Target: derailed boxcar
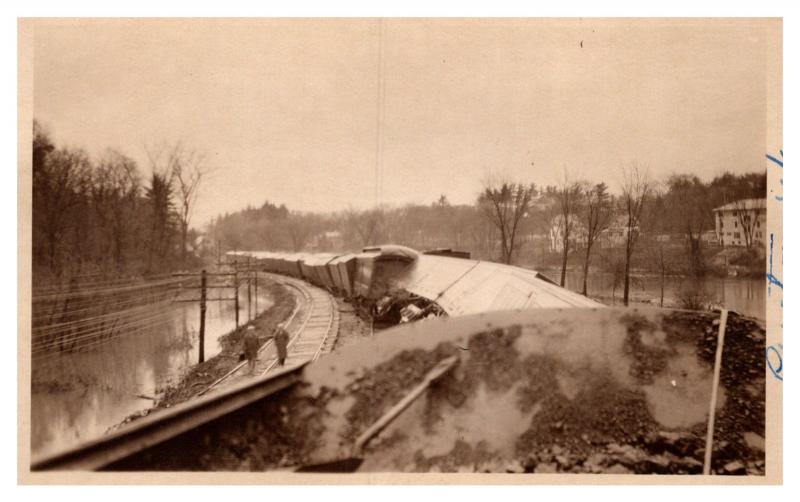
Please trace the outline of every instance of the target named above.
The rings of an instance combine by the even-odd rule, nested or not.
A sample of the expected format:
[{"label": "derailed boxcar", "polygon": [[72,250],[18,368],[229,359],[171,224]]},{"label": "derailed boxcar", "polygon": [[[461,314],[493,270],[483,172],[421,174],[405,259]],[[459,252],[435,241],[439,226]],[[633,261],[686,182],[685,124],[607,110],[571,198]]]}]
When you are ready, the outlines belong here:
[{"label": "derailed boxcar", "polygon": [[328,253],[306,255],[300,262],[300,266],[304,277],[307,281],[320,287],[333,288],[334,285],[326,267],[327,263],[336,257],[336,255]]},{"label": "derailed boxcar", "polygon": [[281,260],[280,267],[283,274],[299,278],[303,278],[302,270],[300,264],[301,260],[306,257],[306,253],[293,253],[284,255]]},{"label": "derailed boxcar", "polygon": [[391,245],[364,248],[363,252],[356,256],[355,276],[353,282],[354,296],[366,298],[377,298],[381,296],[392,287],[391,280],[405,272],[412,263],[418,258],[419,254],[412,249],[403,246]]},{"label": "derailed boxcar", "polygon": [[349,297],[353,295],[353,279],[355,274],[356,264],[356,254],[346,254],[344,255],[339,255],[329,262],[326,266],[334,282],[335,288],[344,295]]}]

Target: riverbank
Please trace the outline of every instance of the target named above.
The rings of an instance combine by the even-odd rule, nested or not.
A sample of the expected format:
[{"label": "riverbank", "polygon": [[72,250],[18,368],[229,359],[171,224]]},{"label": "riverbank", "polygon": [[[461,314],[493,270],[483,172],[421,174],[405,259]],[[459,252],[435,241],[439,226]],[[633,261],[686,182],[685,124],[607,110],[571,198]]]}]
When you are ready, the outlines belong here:
[{"label": "riverbank", "polygon": [[[239,328],[219,337],[220,352],[209,359],[192,367],[177,383],[165,389],[153,407],[131,415],[111,430],[162,409],[166,409],[192,398],[198,393],[228,372],[239,363],[239,356],[242,346],[242,338],[249,323],[243,323]],[[268,281],[264,287],[273,301],[272,305],[253,319],[249,324],[253,324],[261,345],[267,341],[278,324],[288,319],[296,306],[296,298],[286,287],[276,282]]]}]

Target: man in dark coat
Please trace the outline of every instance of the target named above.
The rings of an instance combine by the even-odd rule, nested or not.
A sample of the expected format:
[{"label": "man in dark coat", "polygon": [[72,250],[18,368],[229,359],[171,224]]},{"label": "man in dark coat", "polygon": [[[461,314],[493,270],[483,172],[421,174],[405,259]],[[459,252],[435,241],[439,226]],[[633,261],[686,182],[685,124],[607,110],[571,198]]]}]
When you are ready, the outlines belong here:
[{"label": "man in dark coat", "polygon": [[243,344],[245,358],[247,359],[249,371],[250,375],[254,373],[258,356],[258,352],[260,347],[260,343],[254,327],[251,325],[247,327],[244,335]]},{"label": "man in dark coat", "polygon": [[287,347],[289,340],[289,335],[284,328],[284,324],[279,324],[276,328],[274,335],[274,342],[276,347],[278,358],[278,362],[280,366],[284,366],[285,360],[287,356]]}]

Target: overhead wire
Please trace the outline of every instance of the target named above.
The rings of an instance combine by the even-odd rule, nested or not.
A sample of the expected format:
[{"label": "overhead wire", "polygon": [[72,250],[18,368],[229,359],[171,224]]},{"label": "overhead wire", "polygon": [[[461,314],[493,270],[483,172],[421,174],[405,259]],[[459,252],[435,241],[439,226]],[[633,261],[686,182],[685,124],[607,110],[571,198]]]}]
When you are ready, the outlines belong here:
[{"label": "overhead wire", "polygon": [[[32,355],[38,360],[66,352],[74,352],[91,348],[128,335],[142,332],[177,321],[174,317],[176,310],[170,307],[177,298],[198,288],[198,275],[168,275],[147,278],[95,281],[37,288],[33,296],[32,335]],[[215,284],[209,284],[209,289],[235,287],[223,280]],[[249,278],[243,278],[243,285]]]}]

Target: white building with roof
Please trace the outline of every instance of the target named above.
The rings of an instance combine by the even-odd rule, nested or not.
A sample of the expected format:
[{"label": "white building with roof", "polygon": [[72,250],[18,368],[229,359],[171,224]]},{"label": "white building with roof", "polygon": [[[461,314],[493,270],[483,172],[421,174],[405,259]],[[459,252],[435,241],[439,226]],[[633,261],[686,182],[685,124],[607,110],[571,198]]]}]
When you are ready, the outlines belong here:
[{"label": "white building with roof", "polygon": [[724,247],[731,246],[743,246],[762,245],[766,240],[766,198],[760,199],[743,199],[729,203],[714,209],[715,230],[718,243]]}]

